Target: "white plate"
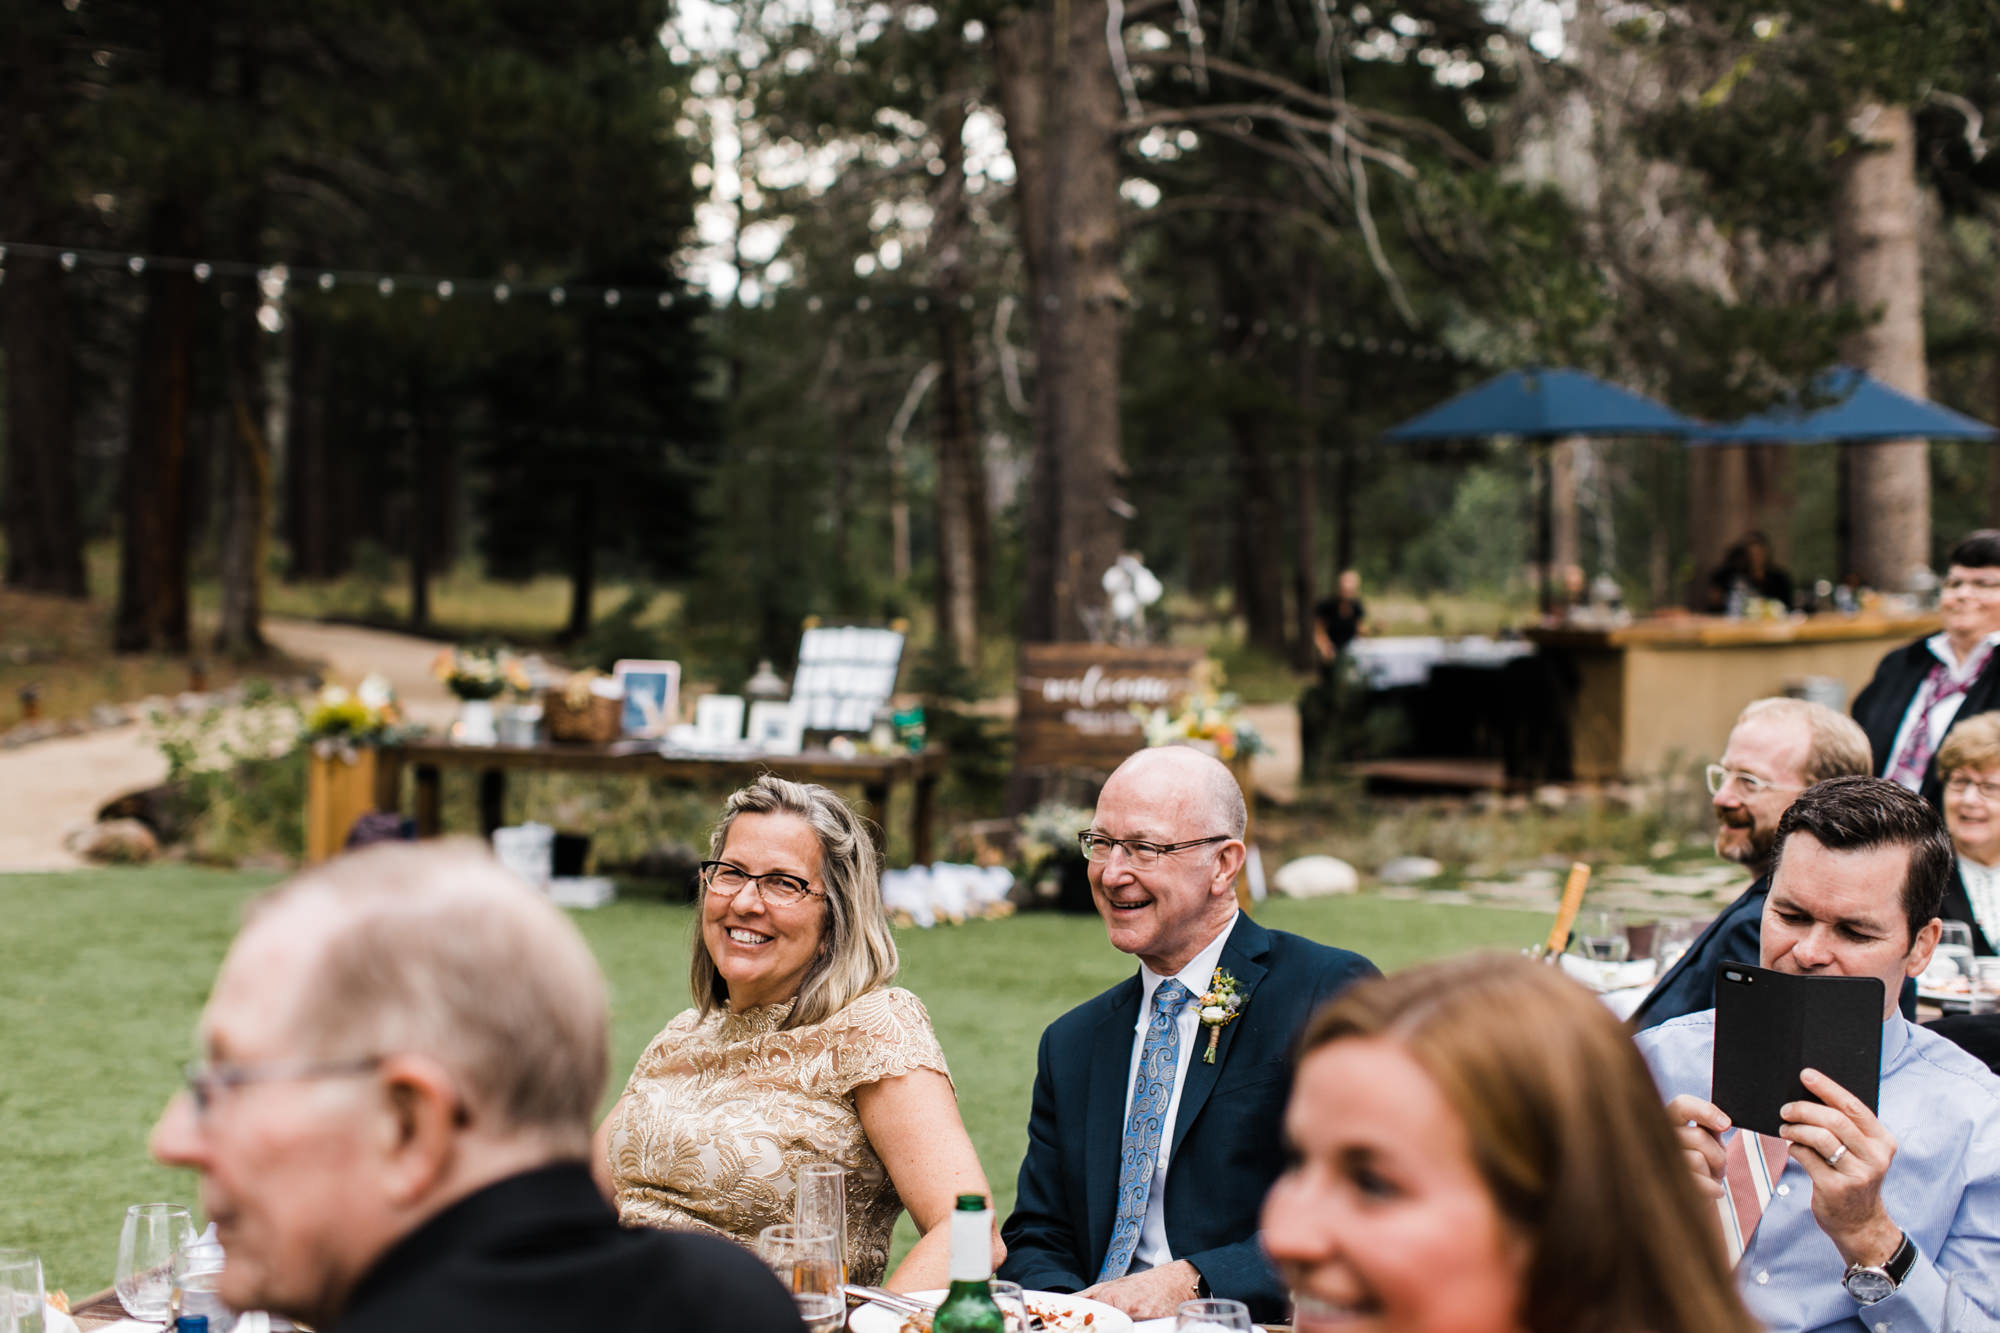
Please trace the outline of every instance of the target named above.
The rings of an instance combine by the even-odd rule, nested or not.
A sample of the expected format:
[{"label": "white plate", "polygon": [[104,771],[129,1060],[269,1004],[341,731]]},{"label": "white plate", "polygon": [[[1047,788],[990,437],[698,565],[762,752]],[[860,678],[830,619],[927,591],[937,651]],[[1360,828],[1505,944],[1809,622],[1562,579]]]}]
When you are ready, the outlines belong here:
[{"label": "white plate", "polygon": [[[1050,1333],[1132,1333],[1133,1324],[1129,1316],[1111,1306],[1070,1294],[1029,1291],[1025,1295],[1031,1307],[1045,1319]],[[857,1307],[849,1316],[848,1327],[851,1333],[898,1333],[904,1317],[883,1306],[871,1303]],[[946,1294],[943,1288],[909,1293],[918,1298],[939,1302]],[[1093,1317],[1084,1323],[1085,1315]]]}]

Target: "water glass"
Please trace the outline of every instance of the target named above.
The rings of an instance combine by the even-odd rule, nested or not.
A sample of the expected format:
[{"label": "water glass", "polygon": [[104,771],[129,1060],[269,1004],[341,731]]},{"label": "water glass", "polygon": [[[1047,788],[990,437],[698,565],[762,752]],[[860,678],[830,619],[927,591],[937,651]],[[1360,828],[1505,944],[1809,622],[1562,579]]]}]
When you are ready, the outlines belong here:
[{"label": "water glass", "polygon": [[1593,961],[1608,963],[1625,962],[1629,956],[1629,944],[1622,914],[1611,909],[1582,913],[1578,923],[1578,939],[1583,956]]},{"label": "water glass", "polygon": [[1656,975],[1664,975],[1687,951],[1698,937],[1700,932],[1697,923],[1687,920],[1663,920],[1657,926],[1654,935],[1652,952],[1657,964]]},{"label": "water glass", "polygon": [[797,1177],[794,1222],[807,1234],[834,1234],[841,1261],[842,1281],[846,1281],[846,1228],[845,1169],[832,1162],[816,1162],[800,1166]]},{"label": "water glass", "polygon": [[1973,960],[1968,997],[1968,1012],[1974,1014],[2000,1014],[2000,958],[1984,957]]},{"label": "water glass", "polygon": [[1247,1307],[1244,1303],[1233,1300],[1210,1299],[1184,1302],[1178,1308],[1176,1333],[1251,1333],[1253,1327]]},{"label": "water glass", "polygon": [[841,1294],[842,1270],[837,1237],[831,1233],[805,1231],[795,1224],[785,1223],[765,1227],[758,1235],[756,1253],[777,1276],[788,1292]]},{"label": "water glass", "polygon": [[195,1238],[190,1211],[185,1205],[169,1203],[145,1203],[128,1207],[121,1231],[114,1285],[120,1304],[132,1318],[152,1322],[164,1322],[171,1312],[173,1284],[172,1263],[177,1251]]},{"label": "water glass", "polygon": [[208,1318],[210,1333],[231,1333],[237,1318],[236,1313],[224,1304],[219,1291],[225,1260],[224,1250],[219,1242],[199,1239],[182,1246],[175,1256],[172,1268],[179,1313],[185,1315],[203,1315]]},{"label": "water glass", "polygon": [[30,1249],[0,1248],[0,1333],[44,1333],[44,1296],[42,1270],[38,1254]]},{"label": "water glass", "polygon": [[1946,960],[1955,965],[1961,973],[1968,977],[1972,976],[1975,954],[1970,925],[1963,922],[1946,920],[1942,922],[1939,942],[1934,952],[1934,960]]},{"label": "water glass", "polygon": [[844,1296],[837,1292],[795,1292],[792,1298],[800,1318],[808,1333],[837,1333],[845,1321],[846,1309]]},{"label": "water glass", "polygon": [[1996,1333],[2000,1328],[2000,1281],[1990,1274],[1974,1271],[1948,1274],[1946,1305],[1939,1333]]},{"label": "water glass", "polygon": [[1001,1312],[1004,1324],[1009,1333],[1022,1333],[1027,1328],[1028,1318],[1025,1292],[1020,1284],[1002,1279],[992,1279],[990,1286],[994,1302]]}]

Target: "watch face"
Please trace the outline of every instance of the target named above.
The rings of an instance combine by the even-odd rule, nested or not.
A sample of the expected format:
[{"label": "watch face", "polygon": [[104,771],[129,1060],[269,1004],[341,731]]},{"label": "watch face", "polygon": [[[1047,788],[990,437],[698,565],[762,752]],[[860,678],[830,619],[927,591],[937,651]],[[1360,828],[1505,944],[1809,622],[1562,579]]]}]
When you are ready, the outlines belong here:
[{"label": "watch face", "polygon": [[1844,1276],[1843,1284],[1849,1295],[1862,1304],[1872,1304],[1880,1301],[1895,1291],[1897,1285],[1882,1268],[1865,1267],[1851,1271]]}]

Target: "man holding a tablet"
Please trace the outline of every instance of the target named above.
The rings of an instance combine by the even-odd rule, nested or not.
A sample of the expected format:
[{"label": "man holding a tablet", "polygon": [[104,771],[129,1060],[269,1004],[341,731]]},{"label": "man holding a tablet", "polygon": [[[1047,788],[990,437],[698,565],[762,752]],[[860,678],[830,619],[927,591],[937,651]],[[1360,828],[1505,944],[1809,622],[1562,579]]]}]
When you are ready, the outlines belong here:
[{"label": "man holding a tablet", "polygon": [[[1779,822],[1773,877],[1760,926],[1760,970],[1724,964],[1719,986],[1743,987],[1724,1011],[1775,1017],[1719,1026],[1715,1009],[1669,1021],[1638,1035],[1701,1183],[1717,1199],[1725,1236],[1740,1250],[1739,1287],[1751,1312],[1773,1330],[1937,1330],[1951,1272],[2000,1272],[2000,1079],[1957,1046],[1900,1018],[1895,1003],[1904,979],[1924,970],[1939,937],[1938,910],[1952,871],[1952,846],[1933,807],[1896,784],[1872,777],[1843,777],[1816,784],[1798,796]],[[1879,1034],[1879,1077],[1875,1105],[1811,1066],[1852,1060],[1860,1037],[1871,1054]],[[1854,1031],[1837,1018],[1858,977],[1866,980],[1880,1032]],[[1792,1097],[1765,1102],[1756,1089],[1774,1084]],[[1738,1121],[1777,1130],[1773,1139],[1736,1126]]]}]

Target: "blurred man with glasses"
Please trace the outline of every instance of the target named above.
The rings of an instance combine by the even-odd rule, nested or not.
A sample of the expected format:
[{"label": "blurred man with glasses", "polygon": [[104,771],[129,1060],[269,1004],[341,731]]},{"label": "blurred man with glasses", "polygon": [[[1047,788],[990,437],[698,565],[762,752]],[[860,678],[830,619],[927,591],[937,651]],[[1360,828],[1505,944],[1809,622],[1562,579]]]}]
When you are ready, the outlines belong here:
[{"label": "blurred man with glasses", "polygon": [[310,869],[254,904],[222,967],[198,1029],[203,1054],[152,1133],[154,1157],[199,1172],[201,1201],[227,1251],[220,1295],[235,1310],[269,1309],[328,1333],[394,1333],[463,1328],[491,1333],[605,1326],[798,1333],[802,1325],[783,1286],[748,1252],[717,1238],[621,1229],[584,1161],[608,1068],[605,984],[587,947],[566,916],[473,844],[381,844]]},{"label": "blurred man with glasses", "polygon": [[1081,843],[1095,902],[1114,947],[1140,960],[1139,972],[1060,1018],[1043,1033],[1015,1208],[1002,1230],[1008,1253],[999,1275],[1031,1289],[1084,1293],[1141,1319],[1173,1316],[1181,1302],[1207,1295],[1244,1301],[1256,1320],[1280,1320],[1289,1298],[1255,1239],[1262,1197],[1283,1167],[1282,1125],[1294,1038],[1317,1005],[1376,968],[1361,956],[1261,927],[1237,909],[1234,886],[1245,855],[1245,797],[1226,765],[1191,748],[1163,746],[1134,754],[1106,782]]},{"label": "blurred man with glasses", "polygon": [[2000,529],[1982,529],[1965,536],[1950,552],[1939,601],[1941,631],[1892,651],[1883,658],[1869,684],[1856,697],[1851,712],[1868,737],[1873,756],[1873,773],[1899,783],[1942,809],[1942,786],[1935,759],[1941,744],[1957,722],[2000,707],[2000,664],[1994,651],[2000,644]]},{"label": "blurred man with glasses", "polygon": [[1779,821],[1798,795],[1812,784],[1837,776],[1866,776],[1872,771],[1868,741],[1858,724],[1825,705],[1787,697],[1754,700],[1739,714],[1719,763],[1707,765],[1706,776],[1717,824],[1714,849],[1725,860],[1745,867],[1753,880],[1740,896],[1708,925],[1685,953],[1666,971],[1631,1016],[1635,1030],[1644,1030],[1678,1016],[1714,1008],[1713,983],[1716,965],[1729,961],[1755,964],[1759,957],[1760,923],[1771,880],[1771,859]]}]

